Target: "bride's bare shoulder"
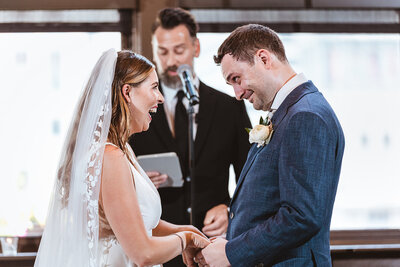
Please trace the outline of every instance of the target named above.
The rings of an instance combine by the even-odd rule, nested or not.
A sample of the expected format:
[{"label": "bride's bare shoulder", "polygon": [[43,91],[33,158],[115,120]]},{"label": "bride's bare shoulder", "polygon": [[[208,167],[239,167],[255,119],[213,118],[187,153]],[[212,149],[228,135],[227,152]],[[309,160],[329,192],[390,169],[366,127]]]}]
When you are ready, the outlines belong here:
[{"label": "bride's bare shoulder", "polygon": [[110,173],[114,174],[118,173],[123,174],[129,174],[130,177],[129,164],[129,163],[123,151],[117,147],[112,145],[106,145],[104,152],[103,161],[103,175],[106,175]]}]

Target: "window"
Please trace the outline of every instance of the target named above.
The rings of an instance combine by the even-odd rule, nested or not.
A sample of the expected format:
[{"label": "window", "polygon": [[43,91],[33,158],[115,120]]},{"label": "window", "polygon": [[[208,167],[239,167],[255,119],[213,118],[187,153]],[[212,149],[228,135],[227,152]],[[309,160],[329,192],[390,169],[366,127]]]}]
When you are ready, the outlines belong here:
[{"label": "window", "polygon": [[36,227],[45,223],[46,216],[50,195],[54,181],[61,150],[74,108],[83,89],[84,84],[101,53],[110,48],[121,49],[121,32],[77,32],[75,33],[0,33],[0,71],[2,75],[0,81],[0,116],[2,148],[0,152],[1,171],[0,176],[0,235],[23,235],[28,231],[34,231]]}]

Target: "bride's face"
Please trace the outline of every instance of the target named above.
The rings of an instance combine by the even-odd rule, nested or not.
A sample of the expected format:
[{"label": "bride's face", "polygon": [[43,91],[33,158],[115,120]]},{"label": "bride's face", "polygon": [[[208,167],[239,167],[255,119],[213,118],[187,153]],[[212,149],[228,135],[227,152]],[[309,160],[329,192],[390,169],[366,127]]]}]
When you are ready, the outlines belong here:
[{"label": "bride's face", "polygon": [[148,130],[150,123],[152,119],[151,115],[157,112],[158,104],[164,103],[164,99],[162,95],[159,90],[159,84],[157,75],[154,69],[149,76],[137,87],[131,87],[129,94],[130,104],[131,122],[131,130],[130,128],[131,133],[137,133]]}]

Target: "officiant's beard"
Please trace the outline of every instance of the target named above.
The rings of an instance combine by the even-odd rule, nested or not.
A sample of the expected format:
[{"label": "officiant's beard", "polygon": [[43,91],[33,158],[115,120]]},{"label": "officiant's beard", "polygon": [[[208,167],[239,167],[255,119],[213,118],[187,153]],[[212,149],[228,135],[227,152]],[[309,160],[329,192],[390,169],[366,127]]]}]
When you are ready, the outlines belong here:
[{"label": "officiant's beard", "polygon": [[171,88],[179,89],[182,88],[182,84],[179,75],[172,76],[168,74],[168,71],[172,71],[175,72],[177,71],[177,67],[175,66],[171,66],[173,67],[168,67],[166,70],[161,73],[159,73],[159,75],[163,84],[168,87]]}]

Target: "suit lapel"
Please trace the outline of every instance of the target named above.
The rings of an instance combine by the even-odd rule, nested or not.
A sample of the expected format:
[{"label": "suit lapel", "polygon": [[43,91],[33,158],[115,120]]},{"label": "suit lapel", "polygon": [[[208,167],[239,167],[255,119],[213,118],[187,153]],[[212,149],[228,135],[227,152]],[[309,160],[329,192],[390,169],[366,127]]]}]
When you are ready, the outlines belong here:
[{"label": "suit lapel", "polygon": [[287,114],[289,108],[297,102],[304,96],[310,93],[313,93],[318,91],[311,81],[302,84],[295,88],[285,99],[276,111],[271,120],[273,125],[275,126],[274,128],[278,127],[279,124]]},{"label": "suit lapel", "polygon": [[212,90],[210,89],[204,84],[200,81],[199,91],[200,101],[199,112],[196,116],[196,120],[198,123],[197,127],[197,131],[195,141],[195,158],[199,158],[201,151],[204,146],[204,142],[207,140],[207,136],[211,127],[213,123],[216,105],[216,98],[212,96]]},{"label": "suit lapel", "polygon": [[244,166],[242,170],[238,181],[236,187],[235,191],[232,197],[231,203],[233,203],[234,200],[246,176],[256,157],[264,147],[265,146],[257,148],[257,145],[255,144],[254,143],[249,152],[249,155]]},{"label": "suit lapel", "polygon": [[[203,147],[204,142],[207,140],[207,137],[215,116],[213,116],[216,106],[216,98],[212,96],[213,91],[200,81],[199,94],[201,103],[199,107],[199,112],[196,116],[197,126],[197,131],[195,139],[195,157],[198,158]],[[171,152],[176,150],[176,145],[170,129],[167,118],[165,112],[163,104],[159,106],[159,107],[157,112],[153,118],[153,124],[155,133],[159,136],[162,141]],[[161,86],[160,87],[161,94],[163,92]]]},{"label": "suit lapel", "polygon": [[[280,123],[286,115],[290,107],[297,102],[304,96],[310,93],[314,93],[318,91],[311,81],[309,81],[303,84],[302,84],[293,90],[286,98],[282,103],[273,116],[271,120],[274,126],[275,131]],[[232,198],[231,203],[232,204],[246,176],[256,157],[264,147],[257,148],[256,144],[254,144],[249,152],[248,158],[243,168],[235,190],[234,194]]]}]

